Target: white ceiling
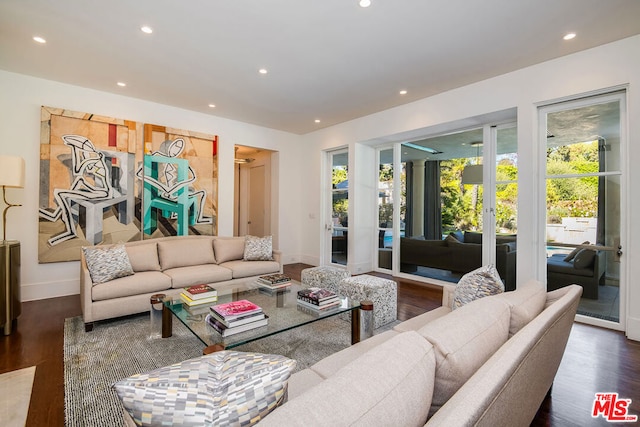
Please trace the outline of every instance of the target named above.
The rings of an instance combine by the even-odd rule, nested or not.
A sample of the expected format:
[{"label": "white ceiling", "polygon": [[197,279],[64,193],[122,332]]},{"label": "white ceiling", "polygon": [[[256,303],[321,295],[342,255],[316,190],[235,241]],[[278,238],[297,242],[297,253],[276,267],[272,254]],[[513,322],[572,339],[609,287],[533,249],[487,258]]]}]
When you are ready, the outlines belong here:
[{"label": "white ceiling", "polygon": [[[358,0],[120,0],[102,1],[72,0],[0,0],[0,69],[133,97],[300,134],[333,125],[517,69],[640,33],[640,0],[373,0],[369,8],[358,7]],[[577,37],[569,42],[561,39],[566,32],[577,32]],[[149,36],[139,30],[142,25],[150,25],[155,31]],[[35,34],[48,40],[44,46],[31,41]],[[261,66],[269,70],[265,76],[257,73]],[[115,85],[119,80],[128,83],[124,88]]]}]

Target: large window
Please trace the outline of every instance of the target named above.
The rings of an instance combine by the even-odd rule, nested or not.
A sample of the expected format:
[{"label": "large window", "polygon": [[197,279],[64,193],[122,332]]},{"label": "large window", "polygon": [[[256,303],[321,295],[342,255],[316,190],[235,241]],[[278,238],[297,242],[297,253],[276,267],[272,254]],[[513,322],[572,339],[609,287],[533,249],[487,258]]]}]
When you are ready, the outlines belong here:
[{"label": "large window", "polygon": [[[400,238],[400,271],[406,273],[444,281],[457,282],[464,274],[489,262],[494,263],[508,289],[515,289],[517,238],[517,132],[514,124],[478,128],[402,144],[402,161],[403,173],[406,177],[406,191],[402,193],[402,201],[406,208],[404,236]],[[496,167],[490,174],[496,178],[485,176],[487,158],[485,153],[487,147],[491,147],[492,164]],[[495,189],[488,194],[484,186],[492,181]],[[491,234],[489,239],[484,238],[485,231]],[[487,217],[491,222],[491,226],[486,228]],[[491,245],[495,239],[495,248]]]}]

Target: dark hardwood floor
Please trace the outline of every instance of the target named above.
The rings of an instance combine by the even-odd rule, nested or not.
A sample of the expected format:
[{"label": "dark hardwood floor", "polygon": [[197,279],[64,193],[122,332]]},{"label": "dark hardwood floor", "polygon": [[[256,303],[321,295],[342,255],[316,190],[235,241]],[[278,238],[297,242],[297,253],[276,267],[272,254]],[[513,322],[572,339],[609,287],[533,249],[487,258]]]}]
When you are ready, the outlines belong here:
[{"label": "dark hardwood floor", "polygon": [[[630,409],[631,414],[640,414],[640,343],[626,339],[622,333],[576,323],[573,328],[566,351],[550,396],[543,403],[532,425],[537,426],[567,426],[610,425],[601,418],[593,420],[590,416],[595,392],[618,392],[621,398],[633,399]],[[25,303],[15,331],[11,335],[0,338],[0,373],[33,366],[37,366],[29,412],[27,426],[64,426],[63,328],[64,318],[81,315],[79,295]],[[406,280],[396,279],[398,283],[398,319],[405,320],[440,306],[442,293],[439,287]],[[309,266],[303,264],[285,265],[285,272],[299,281],[301,270]],[[12,390],[2,390],[4,394]]]}]

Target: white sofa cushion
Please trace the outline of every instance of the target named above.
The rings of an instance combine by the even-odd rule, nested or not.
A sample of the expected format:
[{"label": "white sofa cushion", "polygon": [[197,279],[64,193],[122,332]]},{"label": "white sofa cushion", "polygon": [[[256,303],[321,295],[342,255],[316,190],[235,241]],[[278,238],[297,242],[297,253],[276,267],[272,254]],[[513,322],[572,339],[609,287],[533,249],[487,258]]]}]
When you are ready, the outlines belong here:
[{"label": "white sofa cushion", "polygon": [[444,316],[430,322],[417,332],[425,338],[434,346],[437,364],[435,383],[430,415],[434,413],[492,356],[508,339],[510,320],[510,309],[508,304],[503,300],[491,296],[474,301],[459,308]]},{"label": "white sofa cushion", "polygon": [[390,330],[376,335],[344,349],[338,352],[326,357],[309,368],[324,378],[329,378],[345,366],[377,346],[389,340],[399,333]]},{"label": "white sofa cushion", "polygon": [[127,252],[134,272],[151,271],[160,271],[161,268],[158,257],[157,243],[153,242],[153,243],[134,245],[130,245],[124,246]]},{"label": "white sofa cushion", "polygon": [[393,327],[393,330],[397,332],[416,331],[418,330],[430,322],[443,316],[451,312],[451,308],[446,306],[442,306],[402,322],[399,324]]},{"label": "white sofa cushion", "polygon": [[514,335],[534,318],[539,315],[544,308],[547,297],[546,289],[542,283],[534,280],[532,280],[520,286],[514,291],[506,292],[495,297],[502,299],[508,303],[511,309],[511,315],[509,333],[510,337]]},{"label": "white sofa cushion", "polygon": [[174,240],[170,240],[158,242],[158,251],[160,263],[163,270],[179,267],[200,265],[216,263],[212,243],[212,239],[205,238],[201,239],[194,238],[190,239],[183,239],[177,238]]},{"label": "white sofa cushion", "polygon": [[162,272],[171,278],[172,288],[182,288],[204,283],[211,283],[215,286],[216,283],[232,279],[232,273],[229,269],[213,264],[202,264],[204,265],[199,265],[175,268],[165,270]]},{"label": "white sofa cushion", "polygon": [[[415,332],[407,332],[396,336],[370,350],[326,380],[274,411],[260,423],[265,426],[367,426],[423,426],[426,419],[432,394],[435,365],[435,359],[433,347]],[[401,359],[403,363],[392,363]]]},{"label": "white sofa cushion", "polygon": [[166,290],[171,288],[171,278],[161,272],[150,271],[137,273],[133,275],[117,279],[104,283],[93,286],[91,290],[91,297],[93,301],[99,301],[144,294]]},{"label": "white sofa cushion", "polygon": [[233,278],[241,278],[275,273],[280,271],[280,264],[275,261],[252,261],[235,260],[221,263],[219,265],[231,270]]},{"label": "white sofa cushion", "polygon": [[227,261],[238,260],[242,260],[244,256],[245,240],[243,237],[218,237],[213,240],[213,244],[216,259],[219,264]]}]

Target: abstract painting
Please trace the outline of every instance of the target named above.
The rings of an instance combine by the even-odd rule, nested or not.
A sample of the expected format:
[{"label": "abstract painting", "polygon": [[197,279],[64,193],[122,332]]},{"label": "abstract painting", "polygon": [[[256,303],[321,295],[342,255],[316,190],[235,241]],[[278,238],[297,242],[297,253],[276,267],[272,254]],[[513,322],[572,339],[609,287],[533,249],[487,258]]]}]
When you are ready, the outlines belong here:
[{"label": "abstract painting", "polygon": [[217,235],[217,136],[203,134],[160,126],[42,106],[41,118],[39,228],[39,263],[79,260],[81,246],[123,242],[175,235],[197,234]]}]

